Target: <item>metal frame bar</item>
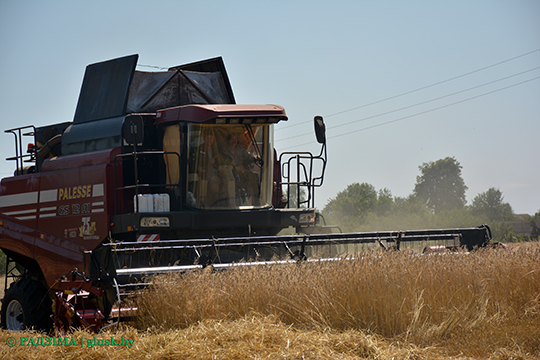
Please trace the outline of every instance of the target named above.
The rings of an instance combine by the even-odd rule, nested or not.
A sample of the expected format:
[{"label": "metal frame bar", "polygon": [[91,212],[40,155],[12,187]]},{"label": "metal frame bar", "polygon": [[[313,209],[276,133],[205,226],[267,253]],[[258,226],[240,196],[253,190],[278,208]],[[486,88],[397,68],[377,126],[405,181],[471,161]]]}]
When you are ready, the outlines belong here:
[{"label": "metal frame bar", "polygon": [[[23,154],[22,143],[22,136],[35,136],[35,126],[31,125],[10,129],[3,131],[6,133],[12,133],[15,137],[15,157],[5,158],[9,161],[16,160],[16,174],[21,175],[23,171],[24,167],[25,158],[30,158],[25,162],[35,162],[35,156],[32,154]],[[22,129],[29,129],[31,128],[32,132],[22,134]]]},{"label": "metal frame bar", "polygon": [[[140,152],[136,152],[126,153],[120,154],[115,156],[113,164],[114,180],[115,187],[114,190],[114,207],[115,211],[114,214],[117,215],[118,213],[118,191],[121,190],[131,189],[135,189],[135,192],[137,204],[137,209],[141,209],[140,208],[138,201],[139,188],[143,187],[147,188],[158,187],[166,187],[173,188],[183,186],[180,184],[140,184],[138,179],[137,162],[137,155],[176,155],[180,165],[180,156],[177,152],[154,151],[144,151]],[[130,156],[134,157],[134,168],[135,184],[133,185],[123,186],[117,187],[117,164],[119,159],[122,160]]]},{"label": "metal frame bar", "polygon": [[[290,201],[290,191],[291,185],[297,185],[297,207],[301,207],[301,205],[305,204],[309,207],[315,207],[315,197],[314,195],[316,187],[321,187],[323,183],[327,160],[326,143],[323,143],[320,153],[316,156],[309,152],[284,152],[280,154],[279,159],[283,180],[278,181],[278,186],[287,185],[287,200]],[[322,162],[321,176],[313,176],[313,168],[314,162],[319,160]],[[300,191],[301,187],[307,187],[308,192],[308,196],[306,200],[300,202]],[[291,172],[290,170],[294,161],[296,161],[296,182],[291,181]],[[307,165],[301,160],[308,160],[309,172],[306,168]],[[301,181],[301,172],[304,175],[305,181]],[[281,161],[287,156],[289,156],[286,162]]]},{"label": "metal frame bar", "polygon": [[148,243],[132,242],[117,242],[104,244],[104,246],[109,246],[113,251],[134,251],[137,247],[157,249],[183,248],[204,247],[211,247],[261,245],[269,245],[286,243],[292,245],[300,244],[304,242],[308,245],[342,244],[353,243],[371,243],[380,240],[392,240],[400,238],[401,241],[416,241],[428,237],[435,240],[439,238],[446,238],[450,239],[461,236],[464,232],[477,231],[484,229],[482,226],[475,228],[437,229],[398,231],[388,231],[356,233],[315,234],[307,235],[286,235],[268,236],[236,237],[200,239],[189,239],[163,240],[159,241],[159,246],[151,245],[149,248]]}]

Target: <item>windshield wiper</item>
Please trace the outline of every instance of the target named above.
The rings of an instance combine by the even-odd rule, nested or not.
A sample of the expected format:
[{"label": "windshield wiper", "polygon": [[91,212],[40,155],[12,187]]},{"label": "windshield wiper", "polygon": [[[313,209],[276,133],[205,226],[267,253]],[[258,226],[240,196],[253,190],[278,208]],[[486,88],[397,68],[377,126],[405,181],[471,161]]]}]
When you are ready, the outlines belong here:
[{"label": "windshield wiper", "polygon": [[263,164],[263,160],[261,152],[255,138],[253,130],[250,124],[244,124],[247,130],[252,144],[253,144],[257,154],[257,158],[255,162],[262,170]]}]

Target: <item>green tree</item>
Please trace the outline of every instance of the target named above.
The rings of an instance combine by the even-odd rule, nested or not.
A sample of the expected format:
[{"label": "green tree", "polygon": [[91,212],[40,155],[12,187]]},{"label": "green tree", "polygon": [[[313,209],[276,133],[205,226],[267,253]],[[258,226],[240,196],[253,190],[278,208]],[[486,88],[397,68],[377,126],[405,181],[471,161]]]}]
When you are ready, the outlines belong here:
[{"label": "green tree", "polygon": [[[291,208],[298,208],[298,185],[294,184],[287,187],[286,185],[284,188],[284,194],[287,198],[288,195],[288,207]],[[300,187],[300,201],[301,203],[307,200],[307,192],[305,187]],[[302,204],[302,207],[306,207],[306,204]]]},{"label": "green tree", "polygon": [[492,187],[485,192],[479,194],[474,198],[471,206],[471,210],[474,215],[484,216],[491,221],[510,221],[514,219],[514,213],[509,203],[502,202],[504,198],[501,191]]},{"label": "green tree", "polygon": [[376,209],[377,215],[381,216],[386,215],[390,212],[393,206],[394,202],[394,200],[390,190],[386,188],[380,190],[379,189]]},{"label": "green tree", "polygon": [[466,203],[465,194],[467,188],[461,176],[462,165],[453,157],[446,157],[445,159],[441,159],[434,162],[423,163],[419,168],[421,172],[421,176],[417,176],[416,183],[413,193],[416,196],[424,200],[430,210],[435,213],[456,208],[463,208]]},{"label": "green tree", "polygon": [[335,218],[342,217],[357,217],[365,215],[376,207],[377,203],[377,192],[373,185],[365,183],[355,183],[348,185],[346,189],[338,193],[335,198],[329,200],[327,204],[323,210],[325,214]]}]

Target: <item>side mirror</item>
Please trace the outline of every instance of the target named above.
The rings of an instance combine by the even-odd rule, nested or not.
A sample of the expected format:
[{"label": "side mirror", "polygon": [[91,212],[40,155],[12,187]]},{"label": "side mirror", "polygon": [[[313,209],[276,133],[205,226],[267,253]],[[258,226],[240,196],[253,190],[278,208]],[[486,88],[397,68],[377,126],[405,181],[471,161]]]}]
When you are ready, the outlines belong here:
[{"label": "side mirror", "polygon": [[132,145],[136,144],[142,146],[143,141],[144,137],[144,127],[143,120],[141,116],[130,116],[125,118],[123,125],[122,134],[126,145]]},{"label": "side mirror", "polygon": [[323,144],[326,142],[325,130],[325,126],[324,121],[322,116],[315,116],[314,119],[314,124],[315,132],[318,143]]}]

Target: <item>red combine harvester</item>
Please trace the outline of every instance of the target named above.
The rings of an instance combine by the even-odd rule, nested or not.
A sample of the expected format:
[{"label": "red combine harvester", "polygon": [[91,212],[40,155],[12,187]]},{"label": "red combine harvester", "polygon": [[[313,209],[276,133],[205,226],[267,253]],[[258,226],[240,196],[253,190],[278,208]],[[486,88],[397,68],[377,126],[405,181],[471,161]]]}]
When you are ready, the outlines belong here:
[{"label": "red combine harvester", "polygon": [[[332,227],[318,225],[320,217],[314,210],[314,189],[322,185],[326,163],[326,143],[323,119],[317,115],[314,120],[316,137],[321,146],[320,155],[305,152],[276,154],[273,145],[273,125],[288,120],[284,109],[276,105],[236,105],[222,58],[216,58],[171,68],[162,72],[135,71],[138,55],[133,55],[87,66],[73,121],[39,127],[29,126],[5,131],[15,135],[16,155],[7,159],[16,163],[15,175],[2,179],[0,193],[0,247],[7,257],[5,292],[1,310],[2,328],[17,330],[28,328],[70,330],[74,327],[83,327],[98,332],[120,320],[121,297],[142,286],[145,276],[172,271],[188,271],[212,264],[216,269],[226,268],[242,260],[243,265],[301,260],[323,248],[336,254],[336,245],[378,243],[383,247],[399,249],[401,243],[408,241],[450,241],[453,245],[470,249],[487,245],[492,238],[487,225],[476,228],[355,233],[332,233]],[[277,235],[283,228],[294,227],[298,235]],[[286,186],[288,194],[298,194],[293,202],[281,193]],[[33,138],[25,153],[23,147],[25,135]],[[312,175],[316,162],[321,176]],[[300,199],[301,188],[307,197]],[[8,277],[14,280],[8,289]]]}]

